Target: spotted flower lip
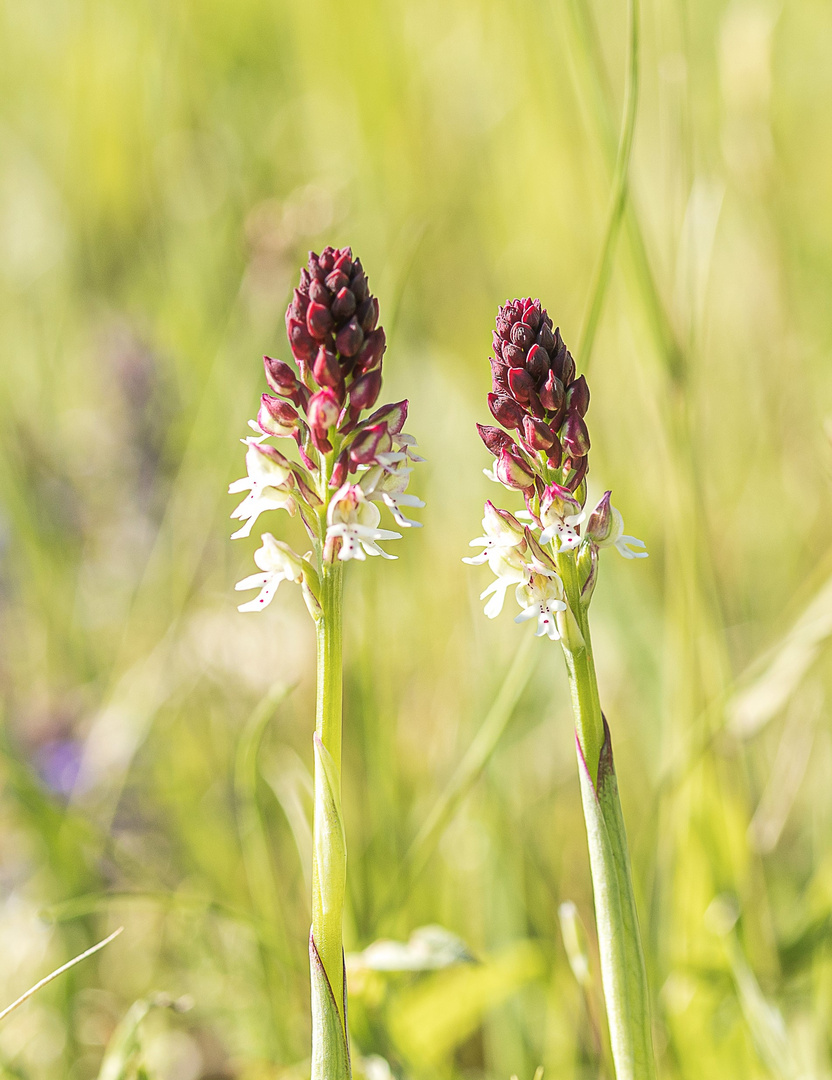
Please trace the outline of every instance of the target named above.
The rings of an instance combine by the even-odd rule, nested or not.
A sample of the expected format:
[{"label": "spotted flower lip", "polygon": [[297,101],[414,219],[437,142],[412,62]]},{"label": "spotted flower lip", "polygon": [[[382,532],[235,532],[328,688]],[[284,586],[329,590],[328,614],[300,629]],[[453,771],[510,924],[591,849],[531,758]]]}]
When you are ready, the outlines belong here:
[{"label": "spotted flower lip", "polygon": [[383,465],[377,465],[369,469],[358,483],[369,501],[382,501],[390,510],[397,524],[403,528],[415,527],[421,528],[423,523],[407,517],[401,508],[405,506],[413,508],[422,508],[426,505],[422,500],[406,491],[412,469],[405,467],[404,461],[400,461],[388,468]]},{"label": "spotted flower lip", "polygon": [[242,520],[243,524],[232,536],[232,540],[249,536],[256,521],[263,512],[274,509],[285,509],[292,516],[297,512],[297,501],[292,492],[295,482],[292,466],[274,447],[263,445],[262,438],[250,437],[242,441],[249,447],[246,454],[247,475],[229,486],[229,493],[250,492],[231,514],[232,519]]},{"label": "spotted flower lip", "polygon": [[330,503],[327,516],[326,545],[338,548],[337,557],[341,562],[353,559],[364,560],[367,555],[393,559],[398,558],[381,549],[375,541],[401,539],[401,533],[378,528],[380,513],[377,504],[369,501],[359,484],[345,483],[335,494]]},{"label": "spotted flower lip", "polygon": [[278,540],[270,533],[264,533],[261,538],[262,545],[254,554],[254,559],[261,572],[248,576],[237,583],[235,587],[239,592],[259,588],[260,592],[256,598],[238,606],[238,611],[243,612],[258,611],[266,607],[272,600],[281,582],[285,580],[300,583],[303,578],[303,561],[287,544]]},{"label": "spotted flower lip", "polygon": [[498,508],[490,500],[485,503],[484,515],[482,523],[485,535],[471,540],[468,546],[473,547],[482,546],[484,550],[476,556],[462,558],[463,562],[472,565],[479,565],[488,561],[492,552],[518,547],[525,548],[525,539],[523,526],[509,512]]},{"label": "spotted flower lip", "polygon": [[536,618],[537,622],[535,636],[548,636],[552,641],[561,637],[557,624],[556,613],[568,609],[563,599],[563,592],[559,577],[532,573],[527,580],[517,586],[516,598],[523,611],[513,621],[520,623]]}]

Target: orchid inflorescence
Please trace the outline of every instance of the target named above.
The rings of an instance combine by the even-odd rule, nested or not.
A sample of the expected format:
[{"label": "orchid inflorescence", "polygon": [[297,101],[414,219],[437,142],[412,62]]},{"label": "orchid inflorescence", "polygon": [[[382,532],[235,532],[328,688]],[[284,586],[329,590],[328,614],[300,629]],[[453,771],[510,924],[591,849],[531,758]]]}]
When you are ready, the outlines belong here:
[{"label": "orchid inflorescence", "polygon": [[492,391],[488,396],[489,409],[500,427],[477,425],[482,441],[496,459],[493,468],[484,471],[490,479],[524,495],[525,509],[513,514],[487,501],[483,521],[484,535],[470,542],[472,547],[482,547],[480,554],[462,561],[476,565],[487,563],[496,578],[480,596],[487,601],[484,614],[493,619],[501,612],[508,589],[513,586],[521,610],[515,622],[537,619],[536,635],[559,639],[568,605],[559,558],[568,553],[576,562],[581,604],[587,607],[595,585],[599,549],[614,547],[626,558],[646,558],[643,542],[625,533],[621,514],[611,503],[608,490],[588,516],[586,512],[589,435],[585,420],[591,396],[584,376],[577,376],[573,359],[539,299],[508,300],[498,313],[493,340]]},{"label": "orchid inflorescence", "polygon": [[[408,405],[406,400],[382,406],[364,419],[364,414],[376,404],[382,385],[382,359],[386,346],[385,331],[378,325],[379,304],[371,293],[360,260],[353,258],[351,249],[326,247],[320,255],[312,253],[286,313],[287,333],[298,373],[285,361],[264,356],[265,376],[272,393],[263,393],[257,418],[248,423],[255,434],[245,439],[247,476],[229,485],[230,493],[248,492],[230,516],[243,522],[232,538],[248,536],[262,512],[277,509],[299,515],[315,548],[302,556],[267,532],[254,557],[260,572],[237,582],[237,590],[261,589],[257,598],[239,606],[239,611],[259,611],[269,604],[281,580],[301,583],[309,610],[316,615],[319,573],[326,564],[377,555],[395,559],[377,543],[400,538],[402,533],[380,528],[380,502],[388,508],[399,527],[420,526],[403,509],[425,505],[407,490],[412,462],[423,460],[414,453],[415,440],[403,431]],[[271,443],[275,440],[294,440],[298,460],[292,460]]]}]

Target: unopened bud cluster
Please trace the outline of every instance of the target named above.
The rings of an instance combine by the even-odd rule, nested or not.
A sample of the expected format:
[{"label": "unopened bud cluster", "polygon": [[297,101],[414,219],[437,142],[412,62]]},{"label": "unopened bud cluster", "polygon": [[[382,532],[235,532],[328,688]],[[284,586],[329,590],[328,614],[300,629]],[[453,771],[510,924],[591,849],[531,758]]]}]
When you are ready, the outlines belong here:
[{"label": "unopened bud cluster", "polygon": [[[411,470],[408,462],[422,460],[413,452],[414,440],[404,432],[408,401],[384,405],[365,416],[377,404],[382,384],[382,360],[386,346],[384,330],[378,325],[379,308],[359,259],[353,258],[351,250],[326,247],[320,255],[311,253],[286,314],[286,330],[296,367],[268,356],[264,358],[265,378],[271,392],[262,394],[257,418],[249,423],[255,434],[245,440],[247,476],[231,485],[230,492],[249,491],[231,516],[244,522],[233,538],[248,536],[261,513],[275,508],[300,515],[315,550],[302,557],[267,532],[254,558],[262,572],[238,583],[237,589],[261,588],[260,595],[239,610],[258,610],[267,605],[281,579],[301,583],[311,612],[316,613],[319,574],[328,563],[377,555],[392,558],[376,541],[400,538],[400,533],[379,528],[379,502],[387,505],[399,527],[418,526],[401,509],[425,505],[406,491]],[[272,439],[293,440],[297,459],[288,456],[270,443]]]},{"label": "unopened bud cluster", "polygon": [[624,534],[621,514],[611,505],[608,491],[588,518],[585,509],[590,438],[585,419],[591,398],[584,375],[578,376],[573,358],[539,300],[530,298],[508,301],[499,311],[493,336],[492,391],[488,396],[489,409],[499,426],[477,425],[480,436],[496,460],[487,476],[510,490],[522,492],[526,508],[514,515],[487,502],[483,522],[485,535],[470,543],[484,548],[480,555],[464,561],[475,564],[488,562],[497,579],[482,593],[488,617],[494,618],[502,609],[507,589],[513,586],[522,611],[515,621],[538,618],[538,636],[566,637],[574,625],[557,560],[566,553],[576,559],[582,604],[588,604],[594,587],[599,549],[613,545],[627,558],[646,558],[643,542]]}]

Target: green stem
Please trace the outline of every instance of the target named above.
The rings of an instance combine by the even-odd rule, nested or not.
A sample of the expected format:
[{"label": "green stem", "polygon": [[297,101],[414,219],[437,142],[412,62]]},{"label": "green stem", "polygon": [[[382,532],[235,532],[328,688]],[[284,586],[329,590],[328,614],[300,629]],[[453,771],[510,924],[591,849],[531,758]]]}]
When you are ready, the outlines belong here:
[{"label": "green stem", "polygon": [[316,711],[314,801],[314,836],[310,962],[312,986],[312,1080],[349,1080],[351,1074],[346,1009],[346,980],[343,955],[342,928],[346,880],[346,850],[341,805],[342,671],[342,616],[343,568],[340,562],[326,564],[321,561],[319,611],[317,619],[317,704]]},{"label": "green stem", "polygon": [[655,1080],[648,985],[633,891],[627,842],[614,768],[610,735],[600,704],[587,615],[581,602],[576,560],[571,552],[558,555],[558,567],[564,584],[566,599],[577,625],[565,633],[563,642],[575,717],[580,780],[588,840],[604,994],[617,1080]]}]

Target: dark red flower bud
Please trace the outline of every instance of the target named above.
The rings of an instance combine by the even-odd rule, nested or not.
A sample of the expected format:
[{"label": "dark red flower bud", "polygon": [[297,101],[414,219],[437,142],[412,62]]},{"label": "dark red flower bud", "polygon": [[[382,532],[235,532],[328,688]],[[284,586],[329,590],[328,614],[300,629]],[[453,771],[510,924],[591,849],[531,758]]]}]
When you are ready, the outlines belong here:
[{"label": "dark red flower bud", "polygon": [[496,475],[503,484],[514,489],[523,490],[533,485],[534,481],[534,475],[531,469],[516,450],[510,449],[503,449],[500,453],[495,468]]},{"label": "dark red flower bud", "polygon": [[530,391],[534,390],[534,382],[531,376],[524,368],[517,368],[511,367],[508,372],[508,381],[511,392],[514,398],[521,403],[528,403]]},{"label": "dark red flower bud", "polygon": [[364,340],[364,334],[356,319],[352,317],[349,322],[338,330],[336,337],[336,346],[340,354],[345,357],[353,357],[359,352]]},{"label": "dark red flower bud", "polygon": [[312,369],[313,377],[320,387],[326,386],[336,389],[343,389],[344,379],[336,353],[322,345],[318,350]]},{"label": "dark red flower bud", "polygon": [[510,397],[491,392],[488,396],[488,404],[492,414],[499,424],[508,429],[522,429],[524,411],[520,405]]},{"label": "dark red flower bud", "polygon": [[301,494],[308,505],[314,508],[322,505],[322,501],[318,495],[309,484],[301,470],[295,469],[293,472],[293,476]]},{"label": "dark red flower bud", "polygon": [[278,395],[293,399],[297,392],[298,384],[297,377],[289,365],[282,361],[268,356],[263,357],[266,380],[270,388]]},{"label": "dark red flower bud", "polygon": [[549,374],[543,386],[538,392],[541,403],[549,412],[558,412],[564,400],[564,389],[563,384],[553,371]]},{"label": "dark red flower bud", "polygon": [[349,400],[351,408],[359,412],[371,408],[377,400],[381,389],[382,377],[380,369],[376,368],[360,376],[349,388]]},{"label": "dark red flower bud", "polygon": [[369,289],[366,276],[361,267],[360,259],[355,261],[355,269],[350,282],[350,287],[355,296],[356,300],[359,304],[363,302],[369,294]]},{"label": "dark red flower bud", "polygon": [[314,281],[310,284],[309,291],[309,299],[314,303],[329,307],[332,298],[330,293],[326,286],[321,281]]},{"label": "dark red flower bud", "polygon": [[581,417],[585,416],[589,406],[590,398],[590,392],[584,375],[581,375],[570,384],[566,392],[566,407],[569,412],[577,412]]},{"label": "dark red flower bud", "polygon": [[504,342],[502,346],[501,355],[506,364],[513,368],[522,368],[525,364],[526,357],[523,349],[509,342]]},{"label": "dark red flower bud", "polygon": [[496,457],[500,454],[502,450],[507,449],[514,445],[513,441],[507,433],[499,428],[491,426],[476,424],[477,430],[483,442],[488,450]]},{"label": "dark red flower bud", "polygon": [[530,349],[526,361],[526,369],[536,383],[540,382],[550,370],[550,359],[548,354],[539,344],[533,344]]},{"label": "dark red flower bud", "polygon": [[536,341],[543,348],[551,355],[554,350],[555,342],[555,338],[550,327],[544,322],[538,330]]},{"label": "dark red flower bud", "polygon": [[379,327],[368,334],[357,360],[356,368],[362,372],[368,371],[380,364],[383,355],[386,348],[386,337],[383,328]]},{"label": "dark red flower bud", "polygon": [[521,322],[513,325],[510,334],[511,343],[526,352],[534,342],[534,331],[527,323]]},{"label": "dark red flower bud", "polygon": [[569,352],[567,350],[563,365],[563,371],[561,377],[564,386],[568,386],[574,378],[575,374],[575,365],[574,360]]},{"label": "dark red flower bud", "polygon": [[492,391],[508,396],[510,392],[508,384],[507,373],[509,369],[499,361],[495,359],[490,360],[492,372]]},{"label": "dark red flower bud", "polygon": [[335,269],[327,277],[325,282],[326,286],[332,294],[337,296],[344,288],[348,288],[349,284],[349,276],[339,269]]},{"label": "dark red flower bud", "polygon": [[332,328],[333,324],[333,318],[330,312],[329,308],[320,303],[312,302],[309,306],[306,317],[307,328],[311,336],[319,341],[324,339]]},{"label": "dark red flower bud", "polygon": [[557,437],[555,437],[552,445],[547,452],[547,460],[551,468],[559,468],[561,465],[563,457],[561,445]]},{"label": "dark red flower bud", "polygon": [[368,297],[360,305],[356,313],[356,317],[364,333],[367,334],[374,330],[377,324],[379,316],[379,307],[378,300],[374,297]]},{"label": "dark red flower bud", "polygon": [[574,412],[569,412],[559,433],[560,441],[566,453],[573,457],[581,458],[586,456],[590,448],[590,440],[586,425],[582,417]]},{"label": "dark red flower bud", "polygon": [[322,449],[320,443],[326,439],[326,433],[337,421],[340,411],[340,403],[334,391],[330,387],[325,387],[310,397],[307,412],[310,430],[313,439],[318,449]]},{"label": "dark red flower bud", "polygon": [[287,333],[293,355],[298,362],[309,362],[315,353],[316,343],[308,330],[306,323],[292,318],[287,321]]},{"label": "dark red flower bud", "polygon": [[402,430],[407,417],[409,401],[405,399],[399,402],[383,406],[371,415],[368,420],[368,424],[386,421],[389,432],[393,435],[399,434]]},{"label": "dark red flower bud", "polygon": [[336,321],[350,319],[355,312],[357,306],[354,294],[345,286],[340,289],[336,295],[331,305],[330,309]]},{"label": "dark red flower bud", "polygon": [[548,425],[542,420],[526,415],[523,422],[523,427],[525,439],[529,446],[535,451],[546,451],[553,445],[555,438]]}]

